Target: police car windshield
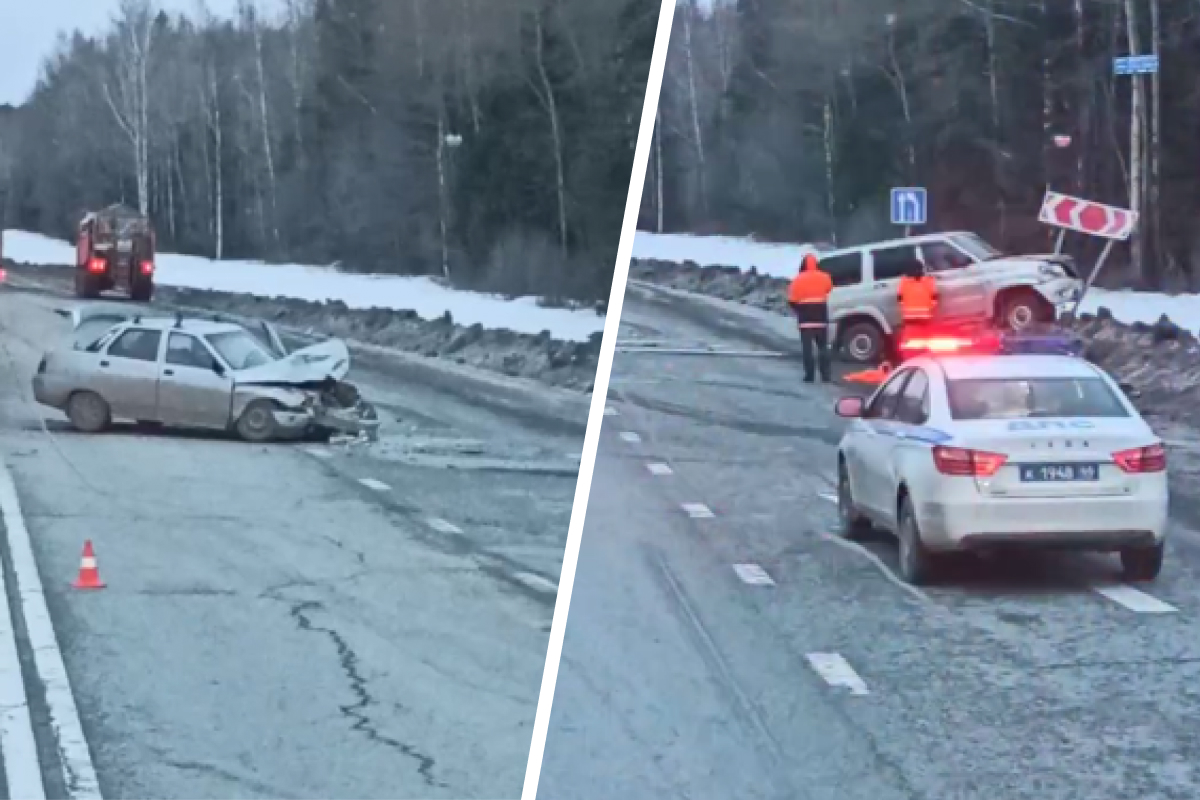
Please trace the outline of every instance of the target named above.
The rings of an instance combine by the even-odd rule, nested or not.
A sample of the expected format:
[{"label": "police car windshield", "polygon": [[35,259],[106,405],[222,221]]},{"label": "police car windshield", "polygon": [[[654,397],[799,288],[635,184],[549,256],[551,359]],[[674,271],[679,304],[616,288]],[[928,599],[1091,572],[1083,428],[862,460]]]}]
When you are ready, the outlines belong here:
[{"label": "police car windshield", "polygon": [[947,382],[949,408],[954,420],[987,420],[1062,417],[1087,417],[1120,418],[1128,417],[1129,413],[1118,397],[1104,381],[1098,378],[1033,378],[1029,379],[987,379],[951,380]]}]

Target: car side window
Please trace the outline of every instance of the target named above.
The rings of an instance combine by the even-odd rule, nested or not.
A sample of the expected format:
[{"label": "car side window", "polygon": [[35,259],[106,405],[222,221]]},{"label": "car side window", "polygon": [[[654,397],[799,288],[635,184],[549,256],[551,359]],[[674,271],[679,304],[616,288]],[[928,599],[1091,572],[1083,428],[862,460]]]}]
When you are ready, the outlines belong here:
[{"label": "car side window", "polygon": [[858,285],[863,281],[862,252],[857,251],[840,255],[821,258],[819,262],[821,269],[829,274],[834,287],[842,287]]},{"label": "car side window", "polygon": [[168,364],[212,371],[214,365],[214,358],[202,342],[195,337],[187,334],[172,332],[169,338],[166,359]]},{"label": "car side window", "polygon": [[941,272],[966,268],[975,262],[966,254],[946,242],[928,242],[921,246],[927,268],[932,272]]},{"label": "car side window", "polygon": [[162,332],[135,328],[127,330],[122,334],[108,347],[108,356],[153,362],[157,360],[159,347]]},{"label": "car side window", "polygon": [[863,417],[872,419],[890,419],[894,417],[899,397],[911,373],[911,370],[905,370],[895,374],[880,390],[872,400]]},{"label": "car side window", "polygon": [[901,421],[916,425],[922,425],[928,420],[929,412],[929,383],[928,378],[922,370],[914,370],[912,375],[899,399],[895,418]]},{"label": "car side window", "polygon": [[901,245],[873,251],[874,273],[872,278],[876,281],[895,280],[903,276],[908,269],[917,258],[917,253],[915,245]]}]

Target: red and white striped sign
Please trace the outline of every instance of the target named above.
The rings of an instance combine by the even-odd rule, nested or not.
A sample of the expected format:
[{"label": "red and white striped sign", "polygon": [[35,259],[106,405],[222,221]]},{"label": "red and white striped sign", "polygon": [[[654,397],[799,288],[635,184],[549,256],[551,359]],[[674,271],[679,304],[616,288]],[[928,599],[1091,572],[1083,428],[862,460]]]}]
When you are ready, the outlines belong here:
[{"label": "red and white striped sign", "polygon": [[1046,224],[1096,236],[1124,241],[1130,237],[1136,227],[1139,215],[1132,211],[1054,192],[1046,192],[1038,219]]}]

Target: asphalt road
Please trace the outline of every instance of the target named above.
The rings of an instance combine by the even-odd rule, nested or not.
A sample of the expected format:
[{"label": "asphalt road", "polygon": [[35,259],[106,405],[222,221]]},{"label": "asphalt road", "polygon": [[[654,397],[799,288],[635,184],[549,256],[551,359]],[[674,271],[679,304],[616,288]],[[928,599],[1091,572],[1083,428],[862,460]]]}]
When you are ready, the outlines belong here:
[{"label": "asphalt road", "polygon": [[[43,784],[50,798],[517,797],[521,792],[587,413],[586,398],[557,396],[546,413],[548,390],[446,371],[436,389],[422,379],[438,368],[418,359],[373,354],[357,358],[350,377],[383,412],[383,439],[372,446],[252,446],[219,438],[121,430],[98,436],[74,435],[59,414],[33,406],[28,383],[43,349],[63,336],[66,323],[52,311],[72,299],[0,288],[0,500],[5,501],[3,473],[10,475],[23,513],[14,518],[7,500],[1,551],[24,671],[15,677],[0,648],[0,731],[7,786]],[[105,590],[88,593],[71,589],[85,539],[93,541]],[[4,705],[24,685],[40,760],[21,749],[21,712]],[[520,396],[529,398],[526,413],[515,416],[487,401],[491,395]],[[49,614],[38,614],[39,576]]]},{"label": "asphalt road", "polygon": [[895,545],[883,539],[859,548],[827,539],[837,520],[832,495],[835,447],[843,423],[831,413],[839,388],[803,385],[796,361],[762,356],[681,354],[702,345],[728,351],[792,347],[794,332],[786,319],[678,293],[631,288],[626,302],[574,588],[539,790],[545,798],[787,798],[791,800],[1062,800],[1196,798],[1200,788],[1200,536],[1195,529],[1196,455],[1185,450],[1172,454],[1185,466],[1176,482],[1177,511],[1165,571],[1155,584],[1121,588],[1116,556],[1029,556],[965,564],[939,588],[911,591],[895,580]]}]

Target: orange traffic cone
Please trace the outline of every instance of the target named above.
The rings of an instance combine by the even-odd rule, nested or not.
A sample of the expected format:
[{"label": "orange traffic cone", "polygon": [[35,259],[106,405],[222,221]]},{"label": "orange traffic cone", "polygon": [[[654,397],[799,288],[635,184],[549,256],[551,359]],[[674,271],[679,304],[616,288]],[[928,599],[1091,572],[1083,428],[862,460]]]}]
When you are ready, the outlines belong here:
[{"label": "orange traffic cone", "polygon": [[91,540],[86,540],[83,551],[79,575],[72,588],[83,590],[105,589],[105,584],[101,581]]},{"label": "orange traffic cone", "polygon": [[843,378],[847,381],[852,382],[870,384],[881,384],[890,374],[892,370],[890,363],[884,362],[879,368],[866,370],[854,373],[848,374]]}]

